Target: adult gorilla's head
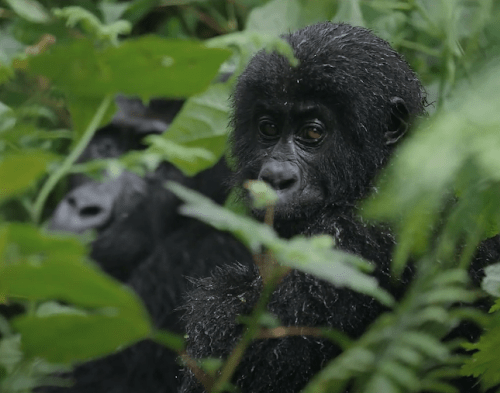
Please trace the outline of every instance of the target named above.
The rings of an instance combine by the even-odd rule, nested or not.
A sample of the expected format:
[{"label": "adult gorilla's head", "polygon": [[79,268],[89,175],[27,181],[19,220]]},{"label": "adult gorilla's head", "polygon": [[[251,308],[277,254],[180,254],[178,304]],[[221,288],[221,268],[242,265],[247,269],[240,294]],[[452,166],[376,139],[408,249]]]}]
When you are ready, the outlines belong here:
[{"label": "adult gorilla's head", "polygon": [[261,51],[251,61],[239,79],[233,98],[234,111],[233,122],[232,150],[237,159],[236,182],[240,184],[247,179],[258,179],[266,181],[276,190],[279,197],[275,213],[278,224],[303,219],[309,220],[325,208],[351,206],[369,191],[376,173],[386,162],[395,145],[407,131],[409,120],[424,112],[425,97],[420,82],[408,65],[385,41],[373,35],[369,30],[344,24],[320,23],[285,36],[300,64],[296,67],[291,66],[286,58],[276,53]]}]

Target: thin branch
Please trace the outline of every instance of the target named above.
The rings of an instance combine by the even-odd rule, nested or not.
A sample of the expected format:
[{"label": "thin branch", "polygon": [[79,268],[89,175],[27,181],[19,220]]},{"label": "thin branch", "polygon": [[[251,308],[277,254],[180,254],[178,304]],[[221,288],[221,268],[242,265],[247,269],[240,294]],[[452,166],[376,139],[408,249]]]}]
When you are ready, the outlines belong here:
[{"label": "thin branch", "polygon": [[42,187],[33,206],[33,212],[32,216],[35,223],[39,223],[46,200],[51,192],[64,175],[68,173],[71,167],[86,147],[91,139],[105,115],[113,99],[112,95],[107,95],[102,101],[94,116],[76,146],[57,169],[49,177]]},{"label": "thin branch", "polygon": [[185,351],[180,351],[179,355],[185,364],[193,373],[196,378],[203,386],[206,391],[209,392],[211,391],[213,387],[215,382],[214,378],[209,375],[202,370],[198,365],[195,360],[188,355]]}]

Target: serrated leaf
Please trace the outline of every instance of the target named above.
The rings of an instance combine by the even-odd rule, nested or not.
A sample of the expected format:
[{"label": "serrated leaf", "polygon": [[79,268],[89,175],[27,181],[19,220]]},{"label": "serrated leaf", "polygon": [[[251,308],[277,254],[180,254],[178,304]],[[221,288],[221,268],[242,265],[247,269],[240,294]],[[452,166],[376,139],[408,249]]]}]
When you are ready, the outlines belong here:
[{"label": "serrated leaf", "polygon": [[466,349],[478,350],[470,358],[466,360],[464,365],[461,371],[462,375],[470,375],[480,378],[483,386],[486,388],[492,387],[500,383],[500,325],[498,316],[497,316],[492,327],[483,333],[478,343],[470,346]]},{"label": "serrated leaf", "polygon": [[69,363],[87,360],[107,354],[145,338],[150,334],[150,325],[143,319],[124,316],[120,313],[114,316],[98,315],[91,315],[85,316],[64,314],[45,317],[39,317],[27,315],[15,318],[12,323],[15,329],[22,334],[22,349],[29,356],[38,356],[55,363]]},{"label": "serrated leaf", "polygon": [[18,195],[27,190],[35,186],[37,180],[39,180],[47,171],[49,164],[60,159],[55,155],[42,150],[24,150],[23,152],[15,153],[10,153],[4,156],[0,162],[0,202],[8,198]]}]

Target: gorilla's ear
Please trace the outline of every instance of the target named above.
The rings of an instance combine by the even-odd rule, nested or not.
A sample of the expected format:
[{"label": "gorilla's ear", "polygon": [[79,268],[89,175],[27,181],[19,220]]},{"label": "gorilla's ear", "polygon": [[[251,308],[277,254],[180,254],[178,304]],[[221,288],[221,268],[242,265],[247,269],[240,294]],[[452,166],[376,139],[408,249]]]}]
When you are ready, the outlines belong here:
[{"label": "gorilla's ear", "polygon": [[405,103],[403,99],[399,97],[391,97],[391,118],[389,124],[388,131],[384,135],[386,144],[389,145],[395,144],[406,132],[408,128],[409,116],[409,112]]}]

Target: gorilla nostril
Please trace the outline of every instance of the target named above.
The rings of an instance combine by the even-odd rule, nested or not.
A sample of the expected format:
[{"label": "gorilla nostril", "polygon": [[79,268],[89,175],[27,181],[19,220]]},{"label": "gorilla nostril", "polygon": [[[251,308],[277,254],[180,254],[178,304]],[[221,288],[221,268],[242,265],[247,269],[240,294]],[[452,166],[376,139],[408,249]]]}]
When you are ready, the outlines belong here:
[{"label": "gorilla nostril", "polygon": [[295,184],[296,180],[297,179],[291,178],[289,179],[285,179],[281,181],[276,185],[279,186],[275,188],[278,190],[285,190],[292,187]]},{"label": "gorilla nostril", "polygon": [[83,207],[80,211],[80,216],[83,217],[90,217],[99,215],[103,210],[100,206],[85,206],[87,207]]},{"label": "gorilla nostril", "polygon": [[67,200],[68,204],[72,207],[76,207],[77,206],[77,202],[75,198],[73,196],[69,196],[68,198],[67,196]]}]

